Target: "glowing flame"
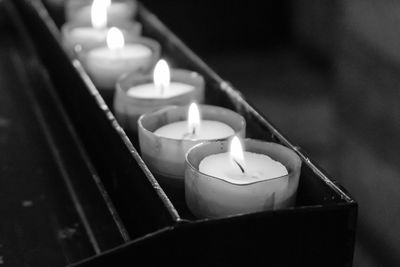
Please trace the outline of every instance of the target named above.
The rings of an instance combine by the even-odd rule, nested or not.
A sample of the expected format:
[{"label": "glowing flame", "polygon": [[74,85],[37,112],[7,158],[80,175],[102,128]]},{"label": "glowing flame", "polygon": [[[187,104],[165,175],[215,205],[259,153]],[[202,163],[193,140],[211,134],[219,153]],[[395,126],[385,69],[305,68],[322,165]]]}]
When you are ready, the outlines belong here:
[{"label": "glowing flame", "polygon": [[122,33],[118,28],[115,27],[111,27],[107,33],[107,40],[106,38],[108,48],[112,50],[115,50],[120,49],[124,47],[124,37]]},{"label": "glowing flame", "polygon": [[192,134],[196,134],[197,131],[198,133],[200,126],[200,113],[198,107],[195,103],[193,103],[189,106],[188,115],[188,132]]},{"label": "glowing flame", "polygon": [[162,59],[157,62],[157,63],[154,69],[153,75],[153,79],[155,87],[159,89],[161,93],[161,95],[163,95],[165,91],[169,86],[170,82],[170,70],[168,65],[166,61]]},{"label": "glowing flame", "polygon": [[[94,0],[91,7],[91,22],[93,27],[98,29],[105,28],[107,25],[107,12],[108,4],[106,1],[102,0]],[[111,3],[112,2],[108,3],[111,4]]]},{"label": "glowing flame", "polygon": [[231,141],[230,148],[230,155],[233,161],[238,165],[242,172],[244,172],[244,155],[242,146],[240,141],[238,137],[236,136],[234,136]]}]

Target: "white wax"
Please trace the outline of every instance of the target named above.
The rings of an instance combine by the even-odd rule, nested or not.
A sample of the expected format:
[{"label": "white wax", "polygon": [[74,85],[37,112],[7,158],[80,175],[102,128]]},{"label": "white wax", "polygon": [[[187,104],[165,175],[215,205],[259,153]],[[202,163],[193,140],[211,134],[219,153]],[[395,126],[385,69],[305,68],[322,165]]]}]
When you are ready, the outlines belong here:
[{"label": "white wax", "polygon": [[194,90],[194,86],[188,84],[176,82],[171,82],[168,87],[163,90],[162,94],[159,88],[158,88],[152,83],[143,84],[132,87],[127,91],[127,95],[131,97],[139,98],[152,99],[162,99],[169,98],[184,94],[193,90]]},{"label": "white wax", "polygon": [[[62,29],[63,37],[63,43],[65,47],[68,51],[73,51],[74,47],[78,44],[85,50],[91,49],[92,48],[106,43],[106,39],[108,31],[111,27],[99,28],[94,28],[90,26],[86,26],[82,25],[80,26],[76,26],[73,24],[67,24],[69,23],[63,25]],[[121,24],[121,30],[125,38],[129,38],[131,36],[139,36],[141,31],[141,25],[127,22]]]},{"label": "white wax", "polygon": [[94,41],[101,42],[106,40],[106,39],[108,28],[100,29],[95,28],[91,27],[77,27],[79,28],[75,28],[70,31],[70,40],[74,42],[75,43],[84,43],[88,41]]},{"label": "white wax", "polygon": [[110,6],[108,7],[107,12],[107,16],[111,18],[124,18],[124,17],[129,19],[132,14],[132,6],[128,5],[130,4],[124,3],[112,2]]},{"label": "white wax", "polygon": [[204,158],[199,165],[199,171],[210,176],[220,178],[232,183],[239,184],[247,184],[263,180],[267,180],[283,176],[288,174],[286,167],[281,163],[272,159],[268,155],[260,154],[244,151],[244,162],[242,166],[245,170],[244,174],[235,162],[232,160],[229,152],[210,155]]},{"label": "white wax", "polygon": [[92,58],[97,60],[99,65],[104,64],[111,64],[123,61],[125,62],[129,61],[140,60],[146,59],[151,56],[152,52],[150,48],[144,45],[140,44],[126,44],[123,48],[112,50],[105,46],[93,49],[94,50],[89,51],[88,56]]},{"label": "white wax", "polygon": [[79,27],[73,29],[68,33],[65,34],[64,38],[64,42],[66,45],[68,49],[73,49],[74,45],[80,44],[84,47],[88,47],[93,46],[100,43],[105,42],[108,28],[102,29],[98,29],[90,27]]},{"label": "white wax", "polygon": [[[134,8],[131,4],[127,3],[116,2],[112,2],[110,6],[107,9],[107,21],[109,22],[122,21],[126,21],[132,18],[133,12],[133,8]],[[73,13],[70,12],[67,19],[70,21],[91,22],[91,4],[86,6],[82,7],[77,10]]]},{"label": "white wax", "polygon": [[188,132],[188,121],[180,121],[171,123],[163,126],[154,131],[154,134],[164,137],[174,139],[207,140],[220,139],[228,137],[234,134],[234,130],[228,125],[224,123],[218,121],[208,120],[202,120],[201,125],[194,135]]},{"label": "white wax", "polygon": [[127,43],[123,48],[112,50],[105,46],[92,49],[87,54],[86,63],[86,67],[94,82],[98,86],[105,88],[114,88],[116,81],[123,73],[137,70],[148,66],[152,56],[152,50],[148,47],[142,44],[134,43]]}]

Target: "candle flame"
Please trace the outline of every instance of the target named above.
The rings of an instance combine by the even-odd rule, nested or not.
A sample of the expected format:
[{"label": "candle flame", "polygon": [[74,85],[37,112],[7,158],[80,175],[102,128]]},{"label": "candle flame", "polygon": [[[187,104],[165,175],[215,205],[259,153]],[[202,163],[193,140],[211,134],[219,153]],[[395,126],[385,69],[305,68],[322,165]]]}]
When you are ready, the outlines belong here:
[{"label": "candle flame", "polygon": [[166,61],[162,59],[157,62],[157,63],[154,69],[153,75],[153,79],[155,87],[158,88],[161,93],[161,95],[163,95],[165,91],[169,86],[170,82],[170,70],[168,65]]},{"label": "candle flame", "polygon": [[200,121],[201,121],[200,117],[200,113],[198,107],[195,103],[193,103],[189,106],[188,115],[188,131],[189,133],[194,135],[195,133],[199,131],[200,125]]},{"label": "candle flame", "polygon": [[94,0],[91,7],[91,22],[93,27],[99,29],[105,28],[107,25],[107,9],[111,2],[107,4],[107,0],[106,1],[102,0]]},{"label": "candle flame", "polygon": [[114,50],[120,49],[124,47],[124,37],[122,33],[118,28],[114,27],[111,27],[107,33],[107,37],[106,39],[107,45],[109,49]]},{"label": "candle flame", "polygon": [[244,155],[242,146],[240,141],[238,137],[236,136],[234,136],[231,141],[230,148],[230,155],[232,159],[238,166],[243,173],[244,171]]}]

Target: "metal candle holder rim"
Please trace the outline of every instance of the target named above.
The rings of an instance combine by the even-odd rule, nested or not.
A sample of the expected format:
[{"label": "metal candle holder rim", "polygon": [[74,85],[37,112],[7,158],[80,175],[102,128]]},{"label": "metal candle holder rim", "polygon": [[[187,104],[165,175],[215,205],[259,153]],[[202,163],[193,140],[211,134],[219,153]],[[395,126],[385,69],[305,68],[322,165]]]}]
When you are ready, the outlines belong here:
[{"label": "metal candle holder rim", "polygon": [[[278,179],[280,179],[286,176],[290,176],[290,174],[294,172],[289,170],[288,169],[288,174],[276,177],[266,180],[262,180],[250,182],[249,183],[239,184],[228,181],[219,177],[209,175],[202,172],[191,163],[188,159],[188,155],[193,151],[199,147],[206,145],[209,145],[213,143],[220,142],[229,142],[226,140],[211,140],[209,141],[205,141],[195,145],[188,150],[185,155],[185,161],[188,166],[194,171],[198,172],[205,176],[210,178],[217,179],[226,183],[232,184],[232,185],[241,187],[242,186],[246,186],[250,185]],[[256,139],[246,138],[242,138],[241,141],[253,141],[258,142],[267,143],[271,145],[275,145],[280,146],[284,148],[292,153],[297,156],[299,163],[299,167],[301,167],[301,160],[298,156],[296,152],[280,144],[272,142],[268,142]],[[284,165],[286,168],[288,167]]]},{"label": "metal candle holder rim", "polygon": [[[138,121],[138,129],[142,128],[144,132],[149,134],[151,135],[155,135],[154,132],[149,130],[142,125],[142,121],[144,117],[150,115],[148,114],[161,113],[167,111],[165,110],[180,108],[184,107],[188,107],[187,105],[185,106],[169,105],[167,106],[166,106],[151,112],[142,114],[139,118]],[[238,116],[238,118],[240,118],[242,126],[244,126],[242,128],[246,126],[246,122],[243,116],[234,111],[233,111],[229,109],[217,106],[203,104],[199,104],[199,107],[210,107],[220,109],[225,111],[232,112],[232,114]],[[195,141],[200,141],[204,140],[204,142],[206,142],[211,141],[209,142],[223,141],[231,137],[227,137],[223,138],[205,140],[203,139],[198,139]],[[160,139],[161,138],[165,140],[178,141],[178,139],[171,138],[157,135]],[[184,141],[192,141],[191,139],[187,139]],[[234,128],[235,134],[236,132]]]}]

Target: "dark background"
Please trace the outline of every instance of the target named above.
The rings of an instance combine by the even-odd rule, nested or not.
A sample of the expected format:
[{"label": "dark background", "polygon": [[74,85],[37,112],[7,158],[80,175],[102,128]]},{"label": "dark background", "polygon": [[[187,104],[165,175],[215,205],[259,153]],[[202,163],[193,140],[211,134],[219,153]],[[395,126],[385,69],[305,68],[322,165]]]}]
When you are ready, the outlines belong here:
[{"label": "dark background", "polygon": [[151,0],[143,1],[148,8],[154,12],[180,37],[196,52],[203,54],[208,53],[212,54],[224,52],[238,51],[243,49],[247,50],[249,47],[263,49],[270,47],[279,46],[288,42],[291,37],[290,17],[290,1],[269,1],[262,4],[264,5],[254,8],[257,2],[253,0],[253,5],[242,1],[214,1],[210,0],[200,1],[182,1],[176,0],[165,2]]}]

